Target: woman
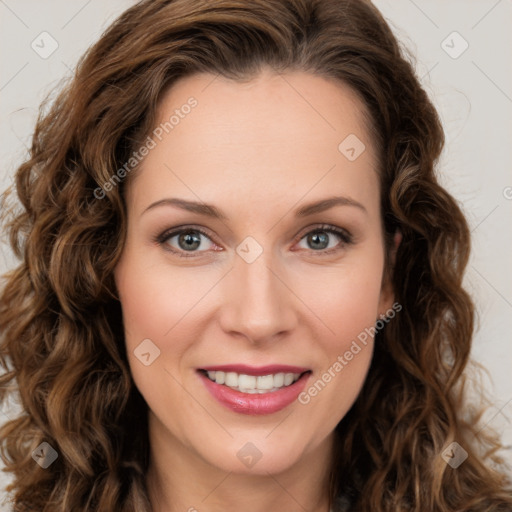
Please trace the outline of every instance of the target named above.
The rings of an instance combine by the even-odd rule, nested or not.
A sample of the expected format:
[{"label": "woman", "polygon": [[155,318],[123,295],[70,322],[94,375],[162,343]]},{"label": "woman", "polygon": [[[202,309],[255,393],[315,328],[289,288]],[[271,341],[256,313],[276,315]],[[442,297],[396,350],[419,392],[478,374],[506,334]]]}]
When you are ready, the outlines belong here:
[{"label": "woman", "polygon": [[510,481],[493,466],[499,442],[477,428],[466,407],[463,392],[473,326],[473,304],[461,285],[469,250],[469,228],[455,201],[437,182],[433,169],[444,143],[440,120],[381,15],[370,3],[334,0],[240,1],[144,0],[123,14],[81,60],[74,79],[36,126],[30,159],[17,170],[16,191],[24,209],[5,220],[12,247],[23,263],[8,276],[0,304],[2,387],[16,379],[24,413],[1,428],[4,463],[15,478],[12,488],[15,510],[132,511],[225,510],[495,511],[512,509]]}]

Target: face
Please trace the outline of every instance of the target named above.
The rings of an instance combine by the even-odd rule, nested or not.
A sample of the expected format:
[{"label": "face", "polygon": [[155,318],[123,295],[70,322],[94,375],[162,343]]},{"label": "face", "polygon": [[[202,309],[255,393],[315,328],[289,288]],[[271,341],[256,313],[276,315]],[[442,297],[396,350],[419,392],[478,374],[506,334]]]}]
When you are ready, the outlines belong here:
[{"label": "face", "polygon": [[178,81],[160,101],[158,126],[146,141],[149,150],[127,190],[128,229],[126,243],[115,277],[123,312],[128,358],[134,381],[149,406],[150,441],[164,451],[187,453],[199,463],[238,473],[263,474],[285,470],[319,453],[332,439],[332,431],[354,402],[367,375],[373,348],[371,329],[392,303],[392,293],[383,286],[384,250],[376,156],[363,116],[363,105],[348,87],[305,73],[293,72],[280,76],[265,71],[252,81],[240,83],[202,73]]}]

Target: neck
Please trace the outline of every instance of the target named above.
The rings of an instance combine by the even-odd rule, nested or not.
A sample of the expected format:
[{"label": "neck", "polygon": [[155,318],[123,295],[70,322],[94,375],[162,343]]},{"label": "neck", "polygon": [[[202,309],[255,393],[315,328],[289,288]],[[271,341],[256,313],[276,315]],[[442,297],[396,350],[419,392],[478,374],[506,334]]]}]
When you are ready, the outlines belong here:
[{"label": "neck", "polygon": [[210,464],[196,453],[179,442],[156,420],[150,422],[150,439],[158,439],[158,443],[151,443],[150,460],[147,478],[148,490],[153,512],[237,512],[241,510],[245,512],[266,512],[270,510],[279,510],[283,512],[295,512],[300,509],[312,512],[329,512],[328,490],[333,442],[333,437],[329,436],[322,444],[300,458],[296,464],[279,473],[247,474],[224,470]]}]

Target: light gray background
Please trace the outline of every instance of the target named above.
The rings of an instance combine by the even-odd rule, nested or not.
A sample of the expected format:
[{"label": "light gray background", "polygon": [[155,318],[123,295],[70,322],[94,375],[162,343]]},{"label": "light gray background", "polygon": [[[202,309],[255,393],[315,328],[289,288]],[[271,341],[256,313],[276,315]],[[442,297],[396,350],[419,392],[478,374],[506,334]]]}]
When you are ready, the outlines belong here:
[{"label": "light gray background", "polygon": [[[415,54],[417,72],[439,111],[446,131],[447,141],[440,168],[442,182],[462,204],[473,232],[473,252],[465,282],[476,301],[479,314],[479,324],[472,352],[473,358],[488,368],[489,376],[482,382],[493,403],[483,420],[501,432],[508,447],[512,446],[512,346],[510,334],[512,330],[512,283],[510,267],[512,248],[512,152],[512,33],[509,28],[512,17],[512,0],[375,0],[399,38]],[[120,13],[135,2],[127,0],[0,0],[0,187],[2,191],[9,185],[17,165],[23,160],[39,104],[46,94],[64,77],[69,77],[79,57]],[[0,246],[0,274],[15,265],[12,255],[5,246]],[[39,35],[46,30],[59,45],[54,53],[44,59],[31,47],[32,41],[44,52],[51,48],[48,36]],[[0,489],[10,479],[0,474]],[[10,413],[5,409],[0,415],[0,422]],[[470,46],[458,56],[465,44]]]}]

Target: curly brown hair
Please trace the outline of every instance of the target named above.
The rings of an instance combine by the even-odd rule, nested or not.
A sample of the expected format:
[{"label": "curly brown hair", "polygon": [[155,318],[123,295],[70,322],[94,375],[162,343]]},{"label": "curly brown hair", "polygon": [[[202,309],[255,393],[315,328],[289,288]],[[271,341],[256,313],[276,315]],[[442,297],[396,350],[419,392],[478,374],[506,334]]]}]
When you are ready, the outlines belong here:
[{"label": "curly brown hair", "polygon": [[[3,194],[4,226],[20,265],[7,274],[0,301],[0,360],[5,371],[0,377],[0,403],[16,390],[23,412],[0,428],[1,456],[14,481],[9,487],[15,511],[151,511],[145,478],[148,465],[148,432],[144,420],[148,407],[131,378],[124,341],[123,322],[113,272],[123,248],[126,230],[125,188],[133,173],[98,199],[98,191],[129,158],[136,144],[153,129],[161,95],[178,79],[199,72],[218,74],[234,80],[251,79],[265,64],[280,72],[294,69],[337,80],[355,89],[371,113],[374,141],[379,153],[383,220],[389,241],[398,228],[403,236],[391,274],[396,300],[405,307],[378,335],[371,367],[359,398],[337,427],[336,455],[331,478],[331,503],[336,511],[348,502],[354,511],[497,511],[512,509],[510,480],[487,462],[502,463],[496,454],[500,443],[489,433],[480,432],[465,399],[464,385],[473,332],[474,306],[461,284],[471,245],[467,223],[457,203],[439,184],[434,169],[444,144],[444,133],[435,109],[415,75],[410,57],[399,45],[382,15],[368,0],[143,0],[122,14],[80,60],[73,78],[47,110],[44,104],[35,129],[29,157],[15,172],[15,190],[22,208],[7,204],[13,189]],[[470,456],[454,471],[440,455],[453,440],[461,444]],[[32,451],[46,441],[58,452],[58,459],[45,471],[32,460]]]}]

